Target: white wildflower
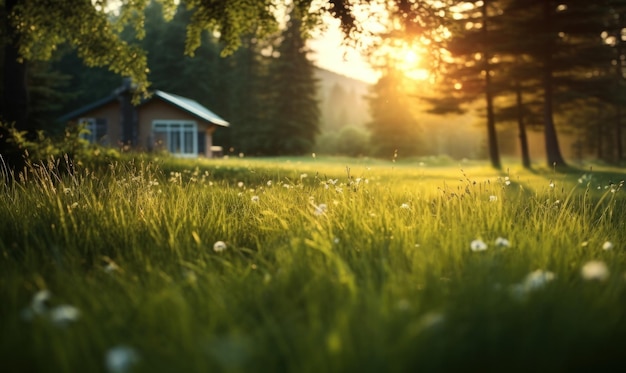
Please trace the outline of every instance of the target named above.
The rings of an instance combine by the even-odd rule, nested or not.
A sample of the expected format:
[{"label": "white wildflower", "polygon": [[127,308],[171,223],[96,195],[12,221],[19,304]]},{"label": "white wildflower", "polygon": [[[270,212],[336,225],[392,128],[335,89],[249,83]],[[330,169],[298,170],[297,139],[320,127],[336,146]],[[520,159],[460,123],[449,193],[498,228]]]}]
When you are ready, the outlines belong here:
[{"label": "white wildflower", "polygon": [[555,186],[555,184],[552,180],[549,185],[550,188],[554,188]]},{"label": "white wildflower", "polygon": [[316,216],[320,216],[320,215],[324,214],[327,209],[327,205],[323,203],[322,203],[317,206],[316,207],[314,213]]},{"label": "white wildflower", "polygon": [[548,283],[554,280],[557,277],[551,272],[538,269],[528,274],[522,282],[517,284],[512,285],[510,289],[513,296],[521,300],[530,292],[543,288]]},{"label": "white wildflower", "polygon": [[259,202],[259,196],[255,195],[251,197],[251,201],[254,202]]},{"label": "white wildflower", "polygon": [[409,204],[405,203],[402,203],[400,207],[402,209],[408,209],[406,210],[410,209],[410,208]]},{"label": "white wildflower", "polygon": [[606,241],[602,246],[602,249],[605,250],[612,250],[614,248],[614,244],[610,241]]},{"label": "white wildflower", "polygon": [[267,186],[270,187],[272,186],[272,181],[270,180],[268,181],[267,182]]},{"label": "white wildflower", "polygon": [[473,240],[470,245],[471,250],[475,252],[488,250],[487,249],[487,244],[483,241],[479,239],[475,239],[477,240]]},{"label": "white wildflower", "polygon": [[48,307],[48,303],[50,299],[51,295],[50,291],[44,289],[37,292],[32,298],[30,307],[35,314],[42,314],[46,312]]},{"label": "white wildflower", "polygon": [[496,202],[498,198],[496,197],[498,196],[492,195],[489,196],[489,201],[492,202]]},{"label": "white wildflower", "polygon": [[243,188],[244,187],[244,183],[241,181],[240,180],[237,184],[237,185],[239,188]]},{"label": "white wildflower", "polygon": [[105,364],[108,372],[113,373],[123,373],[131,371],[133,365],[139,361],[139,356],[136,351],[132,348],[127,346],[120,345],[113,348],[107,351],[105,358]]},{"label": "white wildflower", "polygon": [[510,247],[510,243],[508,239],[502,237],[498,237],[495,241],[495,245],[499,247]]},{"label": "white wildflower", "polygon": [[603,261],[597,261],[593,260],[595,261],[590,261],[584,264],[581,270],[582,277],[586,280],[595,280],[602,281],[606,280],[609,276],[609,271],[607,266]]},{"label": "white wildflower", "polygon": [[226,250],[227,248],[227,246],[225,242],[223,241],[216,241],[213,246],[213,250],[216,252],[222,252]]},{"label": "white wildflower", "polygon": [[547,283],[552,281],[556,277],[553,272],[538,269],[528,274],[525,279],[523,283],[526,290],[533,290],[538,289],[544,287]]},{"label": "white wildflower", "polygon": [[79,309],[73,306],[69,305],[60,305],[53,308],[50,312],[50,318],[52,322],[58,325],[63,326],[73,322],[77,321],[80,315]]}]

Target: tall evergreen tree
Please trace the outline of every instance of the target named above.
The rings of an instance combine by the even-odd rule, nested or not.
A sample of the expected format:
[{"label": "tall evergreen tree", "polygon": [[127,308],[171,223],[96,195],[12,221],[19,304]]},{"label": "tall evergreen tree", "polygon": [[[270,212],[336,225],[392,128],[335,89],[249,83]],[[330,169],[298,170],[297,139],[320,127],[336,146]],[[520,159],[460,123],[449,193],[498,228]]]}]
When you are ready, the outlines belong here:
[{"label": "tall evergreen tree", "polygon": [[383,72],[379,80],[371,89],[371,93],[369,97],[370,109],[372,120],[368,125],[371,135],[372,148],[375,155],[382,157],[391,157],[396,153],[402,156],[411,156],[429,154],[426,144],[420,136],[421,129],[412,110],[412,99],[402,86],[403,74],[391,66]]},{"label": "tall evergreen tree", "polygon": [[297,8],[291,10],[286,29],[282,33],[277,51],[277,56],[271,65],[271,80],[269,88],[272,93],[272,107],[273,119],[270,124],[273,147],[272,154],[305,154],[311,152],[315,143],[315,137],[319,133],[320,123],[320,112],[317,99],[317,84],[313,62],[307,56],[308,50],[302,25],[302,17]]}]

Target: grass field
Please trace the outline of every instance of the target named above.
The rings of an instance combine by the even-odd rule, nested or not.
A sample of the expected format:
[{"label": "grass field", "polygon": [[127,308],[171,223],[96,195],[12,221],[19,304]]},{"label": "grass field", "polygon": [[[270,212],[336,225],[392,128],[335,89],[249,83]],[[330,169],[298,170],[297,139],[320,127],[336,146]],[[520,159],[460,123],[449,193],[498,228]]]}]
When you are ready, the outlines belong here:
[{"label": "grass field", "polygon": [[0,359],[3,372],[388,372],[449,372],[465,371],[532,372],[613,371],[626,363],[626,199],[623,170],[605,168],[558,171],[547,169],[494,171],[481,162],[388,162],[358,159],[283,158],[262,160],[244,159],[190,161],[167,159],[121,161],[106,167],[76,166],[75,173],[44,166],[33,167],[26,178],[0,185]]}]

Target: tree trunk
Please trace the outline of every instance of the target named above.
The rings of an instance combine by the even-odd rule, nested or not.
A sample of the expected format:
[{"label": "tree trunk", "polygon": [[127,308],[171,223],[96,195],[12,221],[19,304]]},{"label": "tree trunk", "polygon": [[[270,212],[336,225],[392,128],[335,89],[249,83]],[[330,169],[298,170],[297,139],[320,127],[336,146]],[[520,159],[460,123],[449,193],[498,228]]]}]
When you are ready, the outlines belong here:
[{"label": "tree trunk", "polygon": [[531,169],[531,162],[528,145],[527,135],[524,118],[523,107],[522,88],[520,82],[516,79],[515,85],[516,91],[516,95],[518,123],[520,146],[523,167],[527,169]]},{"label": "tree trunk", "polygon": [[[491,78],[490,72],[491,72],[489,59],[491,58],[486,46],[483,47],[483,52],[485,79],[485,91],[487,123],[487,135],[490,160],[493,167],[497,169],[501,169],[501,165],[498,146],[494,112],[493,107],[493,98]],[[482,30],[485,43],[488,36],[487,26],[488,14],[487,8],[488,4],[488,0],[484,0],[482,8],[482,16],[483,24]]]},{"label": "tree trunk", "polygon": [[547,163],[549,167],[556,166],[562,167],[566,165],[561,153],[559,145],[553,117],[553,67],[552,63],[553,43],[552,41],[553,33],[551,29],[552,21],[552,0],[544,0],[544,16],[545,38],[543,56],[543,79],[544,101],[544,130],[545,144]]},{"label": "tree trunk", "polygon": [[[27,65],[25,61],[19,59],[19,37],[9,21],[8,16],[19,0],[5,0],[4,5],[2,21],[4,25],[7,38],[4,48],[2,95],[0,99],[0,120],[6,124],[14,124],[16,129],[23,131],[28,131],[28,138],[34,137],[34,129],[29,127],[27,118],[28,108],[27,73]],[[20,169],[23,164],[23,154],[8,143],[7,140],[8,133],[3,129],[0,134],[0,153],[9,167],[16,169]]]}]

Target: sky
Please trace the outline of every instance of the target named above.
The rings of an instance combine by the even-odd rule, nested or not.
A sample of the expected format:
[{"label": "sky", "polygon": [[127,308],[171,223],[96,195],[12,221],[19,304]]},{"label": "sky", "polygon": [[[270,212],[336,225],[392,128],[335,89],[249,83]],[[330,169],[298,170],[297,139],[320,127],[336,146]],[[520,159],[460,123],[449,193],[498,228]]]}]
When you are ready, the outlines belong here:
[{"label": "sky", "polygon": [[308,42],[312,52],[309,57],[315,62],[318,67],[332,71],[343,75],[370,83],[375,83],[378,78],[378,74],[369,65],[360,52],[348,46],[342,45],[343,36],[338,26],[338,21],[334,20],[328,20],[326,31],[316,31],[313,35],[313,39]]}]

